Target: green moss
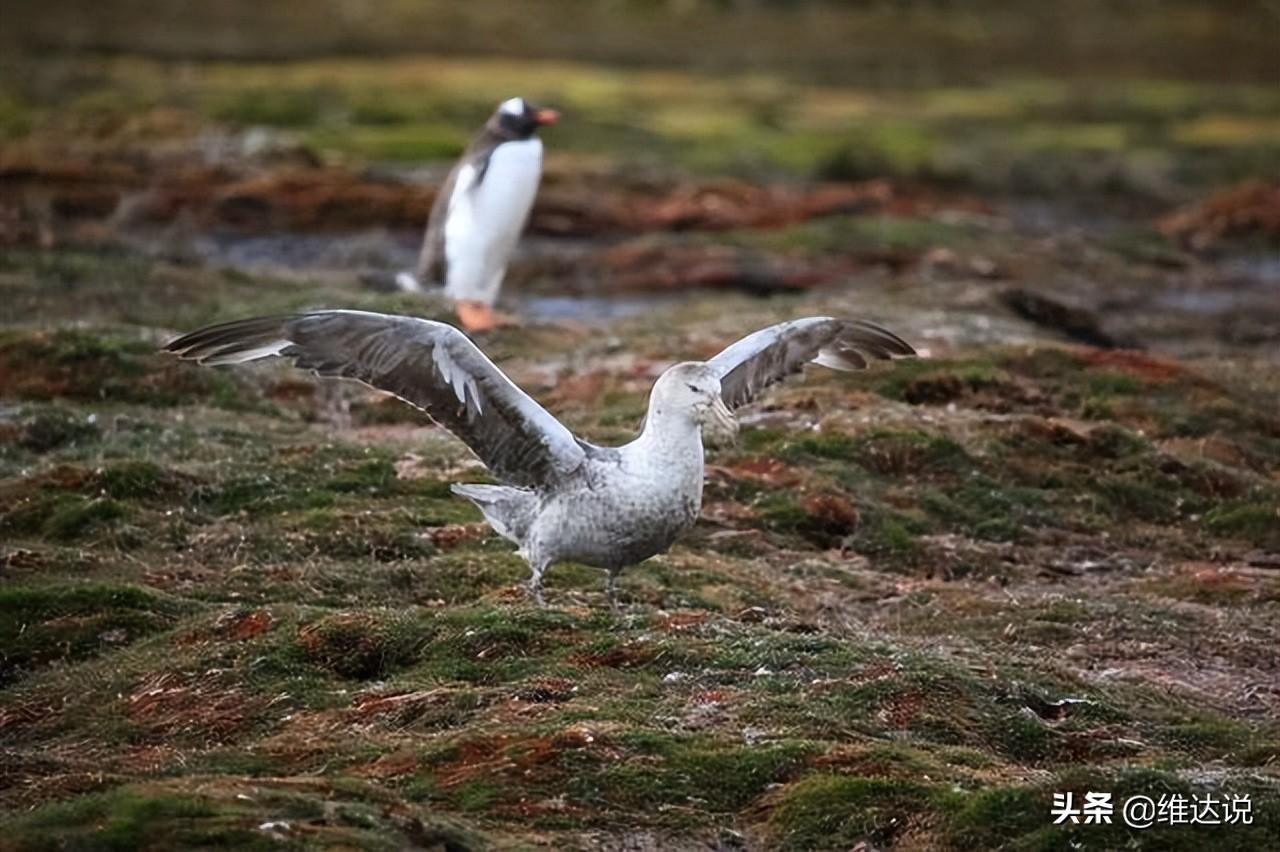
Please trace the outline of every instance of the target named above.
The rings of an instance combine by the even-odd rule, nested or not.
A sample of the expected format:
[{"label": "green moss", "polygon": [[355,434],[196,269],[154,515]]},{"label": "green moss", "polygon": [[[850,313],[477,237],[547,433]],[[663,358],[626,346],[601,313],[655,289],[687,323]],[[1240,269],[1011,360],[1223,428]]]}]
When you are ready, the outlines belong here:
[{"label": "green moss", "polygon": [[909,564],[923,552],[919,538],[927,532],[927,527],[920,521],[905,514],[882,507],[870,506],[861,511],[858,529],[851,542],[854,550],[875,560],[885,560],[891,564],[898,563]]},{"label": "green moss", "polygon": [[[776,491],[759,494],[751,504],[765,528],[782,533],[798,535],[819,546],[831,546],[854,533],[858,527],[856,512],[832,512],[812,511],[799,503],[791,492]],[[828,500],[844,505],[853,506],[847,498],[837,493],[811,495],[809,499],[821,502]]]},{"label": "green moss", "polygon": [[[119,502],[108,498],[91,499],[72,495],[62,495],[42,505],[49,512],[40,528],[41,533],[54,541],[63,542],[75,541],[128,516],[130,511]],[[6,520],[0,520],[0,528],[6,524]]]},{"label": "green moss", "polygon": [[386,494],[396,481],[397,477],[394,465],[389,458],[380,458],[362,462],[341,472],[323,484],[323,488],[340,493],[363,493],[373,495]]},{"label": "green moss", "polygon": [[297,642],[300,652],[315,665],[341,677],[362,680],[377,678],[409,665],[417,659],[430,635],[425,629],[429,624],[409,613],[379,612],[336,613],[305,625],[298,632]]},{"label": "green moss", "polygon": [[813,167],[813,177],[822,180],[862,180],[878,178],[886,174],[899,174],[920,178],[934,177],[938,166],[937,153],[940,140],[934,137],[929,129],[918,124],[884,122],[863,129],[825,154]]},{"label": "green moss", "polygon": [[849,849],[863,841],[879,847],[891,844],[895,836],[910,824],[937,813],[938,802],[950,798],[938,788],[917,782],[827,775],[815,775],[790,786],[783,793],[770,819],[771,832],[777,848],[798,850]]},{"label": "green moss", "polygon": [[1099,426],[1089,431],[1085,446],[1087,451],[1091,455],[1107,459],[1126,459],[1151,451],[1150,441],[1124,428],[1113,424]]},{"label": "green moss", "polygon": [[882,476],[927,475],[945,475],[970,469],[974,465],[964,448],[949,438],[912,430],[876,430],[866,435],[850,436],[838,433],[826,433],[793,441],[784,448],[784,456],[800,462],[807,457],[856,463],[871,473]]},{"label": "green moss", "polygon": [[1139,392],[1142,388],[1142,384],[1134,377],[1126,374],[1102,371],[1104,372],[1090,372],[1087,377],[1087,386],[1089,391],[1096,396],[1128,395]]},{"label": "green moss", "polygon": [[1026,393],[1015,384],[1008,374],[989,365],[981,364],[967,364],[953,367],[926,371],[904,383],[901,394],[903,400],[914,405],[941,405],[980,394],[989,394],[993,399],[983,407],[999,407],[1019,402]]},{"label": "green moss", "polygon": [[243,469],[233,468],[230,475],[220,481],[200,485],[193,494],[198,504],[215,515],[245,514],[253,518],[265,518],[287,512],[300,512],[313,521],[329,509],[332,517],[340,517],[341,509],[367,509],[369,500],[396,500],[398,507],[412,511],[411,523],[419,527],[474,521],[479,515],[472,505],[451,495],[448,482],[425,479],[398,479],[391,455],[383,450],[341,444],[297,447],[289,458],[265,458]]},{"label": "green moss", "polygon": [[276,497],[279,487],[270,477],[259,475],[249,475],[230,479],[220,484],[215,488],[202,491],[198,496],[205,505],[216,514],[229,514],[241,511],[256,510],[266,501]]},{"label": "green moss", "polygon": [[979,769],[990,768],[995,765],[995,761],[985,753],[976,749],[964,747],[949,747],[941,750],[941,759],[950,765]]},{"label": "green moss", "polygon": [[0,375],[5,376],[7,393],[19,399],[34,400],[67,399],[71,400],[124,402],[171,406],[184,398],[210,393],[227,379],[212,371],[192,371],[156,353],[152,342],[118,333],[64,329],[48,333],[0,331]]},{"label": "green moss", "polygon": [[1071,349],[1060,346],[1045,345],[1034,347],[1029,351],[1024,348],[998,353],[994,360],[1002,367],[1016,374],[1054,383],[1077,379],[1082,373],[1082,369],[1085,365],[1081,358]]},{"label": "green moss", "polygon": [[794,457],[800,454],[821,458],[844,461],[855,461],[862,446],[854,437],[840,433],[833,432],[810,436],[789,442],[786,446],[787,455]]},{"label": "green moss", "polygon": [[1026,527],[1041,525],[1043,501],[1038,492],[1025,488],[1004,486],[986,477],[978,476],[966,479],[958,485],[941,490],[926,490],[920,494],[920,506],[948,529],[961,532],[975,538],[997,541],[1011,541],[1023,538]]},{"label": "green moss", "polygon": [[476,779],[465,783],[450,792],[449,799],[453,805],[463,812],[482,812],[488,810],[494,803],[502,798],[505,791],[503,787],[488,781]]},{"label": "green moss", "polygon": [[284,87],[269,87],[246,89],[226,95],[211,106],[211,114],[220,121],[245,125],[264,125],[282,127],[302,127],[316,125],[332,110],[341,107],[337,93],[331,88],[316,86],[306,88]]},{"label": "green moss", "polygon": [[415,676],[442,681],[459,681],[488,684],[509,682],[529,676],[552,662],[550,652],[556,644],[561,644],[576,630],[574,621],[553,613],[479,607],[461,610],[433,622],[433,630],[419,650],[413,671]]},{"label": "green moss", "polygon": [[575,792],[586,800],[631,811],[646,812],[665,806],[688,807],[715,813],[734,811],[745,806],[773,784],[783,781],[799,768],[813,748],[803,743],[777,745],[722,747],[696,739],[688,740],[652,732],[627,735],[624,745],[638,757],[602,767],[600,772],[573,785]]},{"label": "green moss", "polygon": [[[129,789],[122,789],[87,795],[66,803],[47,806],[14,821],[12,838],[21,840],[22,848],[40,849],[75,848],[110,850],[132,850],[154,847],[163,843],[197,842],[210,839],[190,827],[192,823],[217,816],[217,811],[205,799],[185,794],[151,793]],[[228,836],[250,848],[270,848],[269,840],[242,829]]]},{"label": "green moss", "polygon": [[106,494],[118,500],[141,499],[160,499],[174,496],[180,484],[176,477],[169,471],[152,462],[139,460],[132,460],[112,464],[104,468],[97,478],[97,482]]},{"label": "green moss", "polygon": [[1280,735],[1272,739],[1259,739],[1231,754],[1232,758],[1242,766],[1260,768],[1273,766],[1280,762]]},{"label": "green moss", "polygon": [[171,628],[180,616],[193,610],[193,606],[138,587],[89,584],[41,588],[14,586],[0,590],[0,681],[12,680],[21,672],[59,660],[76,660],[128,645],[150,635]]},{"label": "green moss", "polygon": [[95,422],[66,409],[58,408],[42,408],[23,425],[18,441],[20,445],[36,453],[46,453],[66,447],[80,447],[93,445],[101,439],[101,431]]},{"label": "green moss", "polygon": [[56,509],[49,517],[43,528],[44,533],[56,541],[66,541],[80,538],[97,527],[111,523],[127,516],[129,511],[118,502],[108,499],[68,501]]},{"label": "green moss", "polygon": [[110,464],[95,472],[78,465],[62,465],[48,472],[37,474],[17,483],[0,502],[0,531],[15,536],[42,536],[51,541],[63,543],[79,541],[112,530],[112,543],[120,547],[133,547],[138,537],[118,522],[137,516],[139,507],[133,503],[158,503],[183,498],[189,481],[150,462],[127,461]]},{"label": "green moss", "polygon": [[377,161],[412,162],[450,160],[458,156],[466,146],[466,131],[460,128],[432,123],[386,124],[368,122],[362,125],[322,128],[309,133],[307,137],[309,144],[319,149],[346,153]]},{"label": "green moss", "polygon": [[277,756],[246,750],[240,747],[228,747],[220,749],[216,748],[196,754],[184,768],[188,771],[202,774],[215,775],[221,774],[250,777],[267,777],[278,776],[286,771],[286,763]]},{"label": "green moss", "polygon": [[1256,546],[1274,549],[1280,548],[1280,503],[1270,501],[1266,502],[1240,503],[1215,507],[1204,516],[1204,524],[1211,533],[1218,536],[1246,540]]},{"label": "green moss", "polygon": [[[305,511],[298,523],[306,532],[299,537],[286,535],[273,551],[283,558],[298,557],[318,552],[333,560],[366,559],[386,563],[430,557],[437,551],[415,524],[408,526],[402,513],[394,511],[378,511],[367,509],[351,513],[322,508]],[[271,524],[278,531],[294,529],[293,523],[282,520]]]},{"label": "green moss", "polygon": [[994,787],[956,799],[956,807],[947,818],[947,837],[958,848],[985,849],[1001,848],[1017,839],[1044,830],[1052,799],[1033,789],[1006,787]]},{"label": "green moss", "polygon": [[1182,515],[1184,499],[1178,489],[1169,487],[1169,483],[1156,479],[1148,481],[1133,475],[1111,475],[1098,478],[1092,485],[1093,490],[1100,495],[1119,516],[1144,520],[1156,523],[1172,523]]},{"label": "green moss", "polygon": [[988,743],[993,749],[1017,761],[1032,764],[1038,764],[1056,755],[1059,735],[1034,715],[1015,710],[1011,711],[994,712],[986,724]]},{"label": "green moss", "polygon": [[1173,724],[1159,730],[1160,739],[1171,746],[1186,750],[1200,758],[1223,758],[1244,749],[1257,740],[1257,733],[1246,724],[1223,718],[1204,718],[1196,720]]},{"label": "green moss", "polygon": [[[773,452],[781,445],[790,439],[790,433],[785,430],[769,428],[753,428],[743,430],[739,435],[739,442],[743,452],[755,454],[765,454]],[[834,437],[844,438],[837,433]]]},{"label": "green moss", "polygon": [[972,468],[973,462],[963,448],[950,438],[912,431],[887,432],[877,431],[861,439],[859,453],[856,460],[864,467],[877,474],[889,476],[914,475],[934,475],[961,472]]},{"label": "green moss", "polygon": [[234,478],[202,492],[202,502],[217,515],[245,512],[251,515],[272,514],[295,510],[310,510],[326,508],[334,505],[335,495],[330,491],[319,489],[308,483],[292,480],[288,476],[278,479],[269,474],[257,474]]},{"label": "green moss", "polygon": [[[404,822],[388,818],[383,812],[389,800],[368,785],[334,782],[326,795],[305,786],[283,790],[270,784],[255,786],[251,794],[233,796],[218,784],[202,785],[199,793],[153,783],[87,794],[66,803],[48,805],[2,823],[16,849],[52,849],[121,850],[168,848],[226,848],[260,850],[320,845],[378,850],[402,848],[409,838],[424,845],[452,849],[470,849],[488,846],[482,837],[447,824],[412,819]],[[268,821],[277,825],[272,831],[259,828]]]},{"label": "green moss", "polygon": [[0,92],[0,139],[14,139],[19,138],[29,133],[36,121],[36,111],[29,104],[7,92]]}]

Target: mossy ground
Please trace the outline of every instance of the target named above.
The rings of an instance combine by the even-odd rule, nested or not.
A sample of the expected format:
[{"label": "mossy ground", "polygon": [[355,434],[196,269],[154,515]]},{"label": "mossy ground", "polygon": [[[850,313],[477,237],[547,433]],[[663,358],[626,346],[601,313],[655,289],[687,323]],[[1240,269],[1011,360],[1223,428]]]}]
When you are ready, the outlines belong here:
[{"label": "mossy ground", "polygon": [[[928,351],[931,357],[852,375],[812,370],[746,412],[739,444],[711,451],[703,520],[675,549],[623,574],[624,614],[608,614],[598,571],[566,565],[549,574],[550,610],[530,608],[519,591],[525,566],[448,484],[486,477],[459,444],[397,404],[358,389],[339,393],[279,366],[205,371],[155,354],[172,332],[219,319],[326,304],[444,316],[441,306],[358,288],[353,276],[273,275],[125,248],[108,239],[6,250],[0,268],[0,614],[0,848],[281,847],[548,847],[975,848],[1269,848],[1280,845],[1280,659],[1280,390],[1266,314],[1250,306],[1209,318],[1160,306],[1167,294],[1238,286],[1215,260],[1186,255],[1137,216],[1048,235],[999,193],[980,211],[851,213],[780,228],[680,237],[787,255],[852,259],[830,287],[764,299],[705,292],[599,325],[535,321],[479,339],[509,373],[575,430],[596,441],[624,441],[638,421],[652,377],[673,360],[703,356],[766,322],[808,314],[873,315]],[[596,122],[595,133],[553,141],[566,164],[589,152],[715,173],[909,177],[1007,191],[1017,183],[986,169],[1031,170],[1041,153],[1065,175],[1103,156],[1131,157],[1133,133],[1161,148],[1174,174],[1229,179],[1247,162],[1273,162],[1274,144],[1210,120],[1214,109],[1274,122],[1271,93],[1173,84],[1081,99],[1050,84],[917,92],[906,98],[817,88],[798,100],[716,78],[459,60],[329,61],[270,67],[198,66],[174,80],[142,60],[109,60],[80,102],[55,115],[21,95],[2,102],[5,134],[59,133],[57,122],[139,116],[144,131],[175,102],[199,123],[286,126],[327,155],[416,160],[452,154],[489,101],[465,94],[513,77]],[[1053,792],[1252,794],[1254,825],[1138,832],[1121,826],[1050,826]],[[1113,334],[1136,336],[1156,353],[1101,349],[1069,343],[1008,313],[995,296],[1004,286],[1040,286],[1094,302]],[[623,91],[651,112],[643,133],[618,112]],[[946,147],[960,136],[979,147],[956,162]],[[1142,208],[1152,196],[1130,182],[1117,189]],[[1043,200],[1065,219],[1081,198]]]}]

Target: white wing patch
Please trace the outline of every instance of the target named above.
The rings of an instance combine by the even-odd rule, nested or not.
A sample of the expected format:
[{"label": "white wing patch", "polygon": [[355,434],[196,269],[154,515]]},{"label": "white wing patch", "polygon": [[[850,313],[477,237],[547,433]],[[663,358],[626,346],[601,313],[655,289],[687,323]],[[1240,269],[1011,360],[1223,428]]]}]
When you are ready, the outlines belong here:
[{"label": "white wing patch", "polygon": [[466,373],[457,367],[445,346],[437,345],[432,348],[432,357],[436,371],[444,381],[451,386],[459,402],[465,404],[466,398]]},{"label": "white wing patch", "polygon": [[281,339],[261,346],[220,357],[216,356],[207,358],[202,361],[203,365],[214,366],[244,363],[258,359],[278,355],[285,348],[292,344],[289,340]]},{"label": "white wing patch", "polygon": [[847,372],[865,368],[867,365],[865,360],[854,350],[848,355],[844,355],[832,349],[825,348],[810,362],[833,370]]}]

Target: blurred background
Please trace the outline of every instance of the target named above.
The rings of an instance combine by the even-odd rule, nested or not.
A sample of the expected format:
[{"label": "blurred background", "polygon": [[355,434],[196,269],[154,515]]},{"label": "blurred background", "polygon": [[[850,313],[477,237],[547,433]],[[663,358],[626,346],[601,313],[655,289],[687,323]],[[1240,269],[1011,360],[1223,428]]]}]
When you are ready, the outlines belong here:
[{"label": "blurred background", "polygon": [[[8,9],[0,71],[0,240],[9,245],[113,244],[236,266],[366,273],[409,266],[436,183],[496,102],[515,92],[562,108],[568,119],[548,137],[548,174],[526,251],[510,277],[535,315],[590,315],[627,309],[624,302],[569,304],[555,298],[712,286],[765,294],[831,283],[856,265],[906,264],[919,256],[947,260],[963,226],[931,216],[940,209],[981,214],[997,199],[1026,231],[1062,234],[1099,224],[1129,254],[1208,248],[1226,238],[1275,234],[1274,178],[1280,158],[1280,95],[1273,58],[1280,17],[1271,2],[1163,0],[1129,3],[770,2],[607,0],[599,2],[395,2],[37,3],[18,0]],[[1247,314],[1266,293],[1234,286],[1230,306]],[[721,240],[668,239],[676,231],[735,231]],[[1275,267],[1242,261],[1232,271],[1275,279]],[[743,232],[816,219],[826,222],[797,232]],[[1196,304],[1196,315],[1224,305],[1192,294]],[[1082,308],[1098,308],[1097,300],[1072,285]],[[983,255],[977,264],[995,274],[1000,258]]]},{"label": "blurred background", "polygon": [[[436,184],[495,103],[515,92],[563,108],[568,119],[548,136],[548,173],[525,253],[509,278],[535,315],[591,315],[626,310],[626,302],[560,302],[557,297],[664,291],[703,285],[765,294],[831,283],[856,266],[906,265],[922,256],[950,262],[963,225],[936,212],[983,214],[997,200],[1025,233],[1063,234],[1097,225],[1129,255],[1209,248],[1225,237],[1275,236],[1274,182],[1280,159],[1280,96],[1273,57],[1280,16],[1271,2],[1163,0],[1129,3],[769,2],[609,0],[598,2],[380,2],[18,2],[7,9],[0,73],[0,240],[9,245],[126,244],[141,252],[277,270],[364,274],[409,266]],[[1248,312],[1273,293],[1254,282],[1226,297],[1167,296],[1165,309],[1199,299],[1193,313]],[[1276,269],[1244,260],[1232,272],[1275,279]],[[669,237],[687,232],[734,232],[713,241]],[[997,274],[1000,245],[977,262]],[[1077,283],[1078,308],[1100,307]],[[776,228],[823,218],[812,228]]]},{"label": "blurred background", "polygon": [[[5,0],[0,45],[0,848],[168,848],[211,845],[370,848],[1200,848],[1280,848],[1280,147],[1280,4],[1271,0],[467,0]],[[496,104],[517,94],[556,109],[540,193],[498,306],[522,323],[476,339],[504,370],[580,435],[605,443],[634,435],[654,377],[676,360],[706,356],[764,324],[815,313],[875,318],[929,357],[855,375],[812,369],[744,413],[741,443],[710,453],[702,521],[676,548],[623,574],[624,617],[603,616],[598,572],[566,565],[549,573],[548,612],[523,605],[524,564],[447,487],[485,477],[462,446],[402,404],[355,388],[343,397],[282,366],[210,371],[156,355],[157,345],[205,322],[316,307],[352,307],[452,319],[437,297],[389,291],[386,280],[412,263],[439,182]],[[1054,792],[1252,794],[1256,824],[1128,830],[1122,823],[1049,827]]]}]

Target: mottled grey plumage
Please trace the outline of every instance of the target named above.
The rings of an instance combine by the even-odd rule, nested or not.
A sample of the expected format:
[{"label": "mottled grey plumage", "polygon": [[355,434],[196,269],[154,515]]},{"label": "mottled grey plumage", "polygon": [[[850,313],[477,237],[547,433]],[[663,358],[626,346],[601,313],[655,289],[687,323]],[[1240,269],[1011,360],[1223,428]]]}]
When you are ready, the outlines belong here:
[{"label": "mottled grey plumage", "polygon": [[453,491],[475,502],[495,531],[517,544],[532,570],[530,593],[541,604],[541,579],[548,566],[572,560],[607,570],[611,605],[615,575],[623,568],[666,550],[695,521],[700,510],[703,482],[703,428],[737,429],[729,406],[743,405],[765,388],[813,361],[842,371],[866,367],[866,356],[881,359],[916,354],[906,342],[874,323],[818,317],[780,323],[747,336],[707,362],[685,362],[669,368],[654,384],[644,425],[636,440],[617,448],[599,447],[579,439],[515,385],[463,334],[446,323],[356,311],[322,311],[231,322],[193,332],[168,344],[166,350],[204,364],[233,364],[279,354],[320,375],[354,378],[418,406],[465,442],[504,484],[498,485],[454,485]]}]

